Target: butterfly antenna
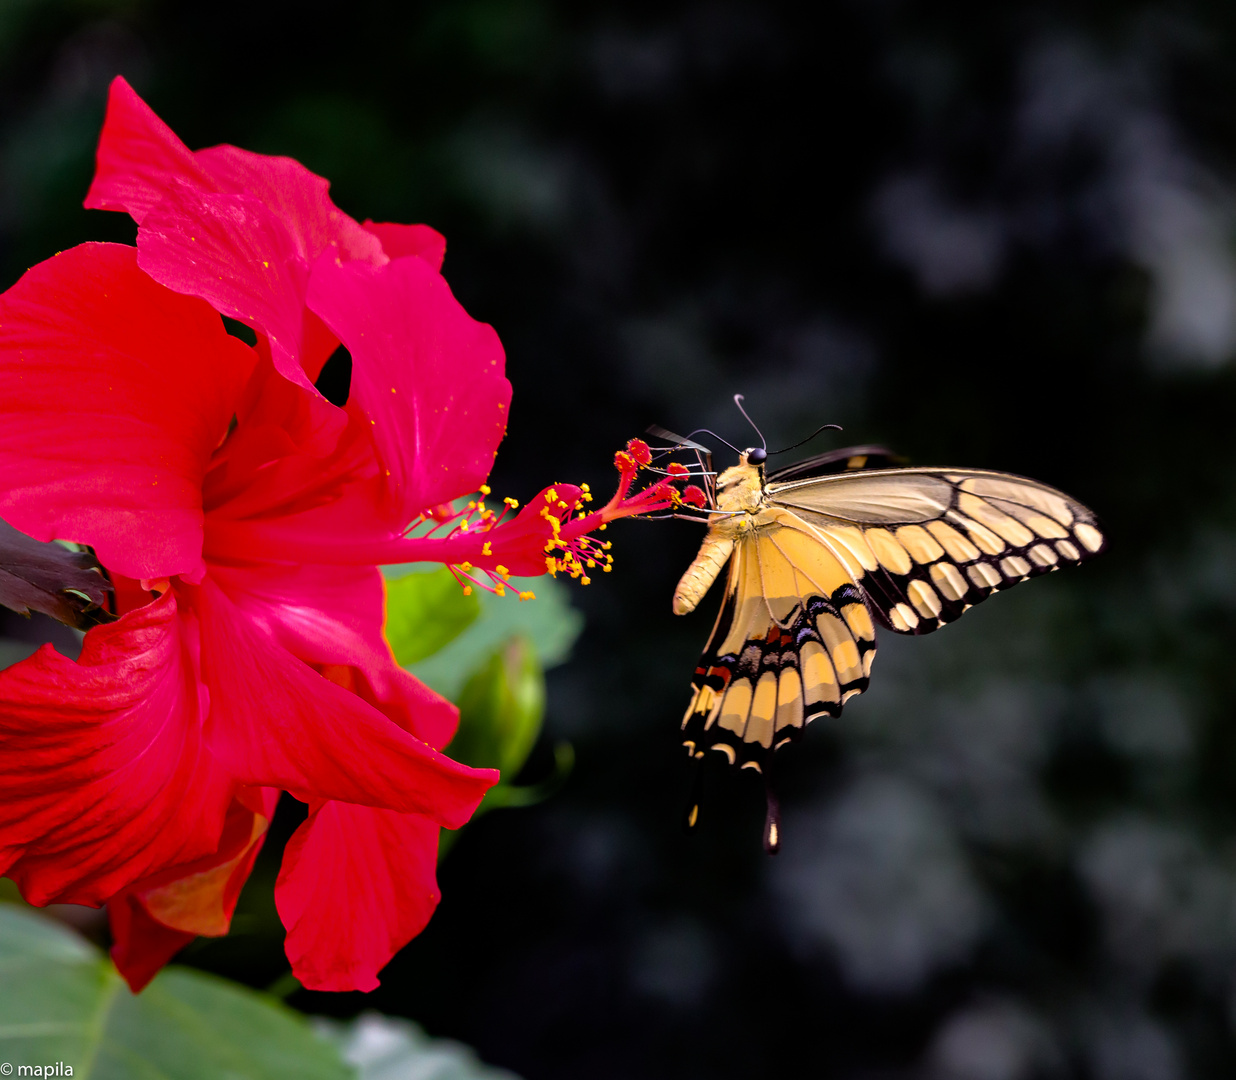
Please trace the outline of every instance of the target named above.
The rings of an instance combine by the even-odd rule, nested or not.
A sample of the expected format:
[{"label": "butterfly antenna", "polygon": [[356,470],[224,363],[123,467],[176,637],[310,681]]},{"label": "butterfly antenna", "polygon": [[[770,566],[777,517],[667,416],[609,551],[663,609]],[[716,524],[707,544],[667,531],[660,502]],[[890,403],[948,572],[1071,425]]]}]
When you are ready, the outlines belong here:
[{"label": "butterfly antenna", "polygon": [[797,448],[812,440],[824,431],[830,429],[840,431],[844,430],[841,426],[836,424],[829,423],[823,425],[807,437],[792,445],[777,451],[769,452],[769,456],[776,454],[780,454]]},{"label": "butterfly antenna", "polygon": [[765,437],[746,411],[742,403],[745,399],[743,394],[734,394],[734,401],[739,410],[761,439],[762,448],[766,451],[767,445]]},{"label": "butterfly antenna", "polygon": [[697,429],[691,433],[691,436],[702,433],[711,435],[736,453],[741,454],[741,450],[728,441],[709,429]]}]

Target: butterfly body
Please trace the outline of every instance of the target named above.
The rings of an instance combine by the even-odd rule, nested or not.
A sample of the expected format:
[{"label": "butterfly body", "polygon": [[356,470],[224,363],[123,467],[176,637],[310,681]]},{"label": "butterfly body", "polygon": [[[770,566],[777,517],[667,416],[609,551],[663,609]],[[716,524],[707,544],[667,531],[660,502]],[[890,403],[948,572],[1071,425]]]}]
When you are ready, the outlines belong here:
[{"label": "butterfly body", "polygon": [[[692,697],[682,722],[684,746],[698,760],[714,749],[732,764],[766,773],[776,750],[797,739],[815,716],[838,716],[845,701],[867,688],[876,649],[875,623],[903,634],[926,634],[955,619],[988,596],[1025,579],[1097,555],[1106,543],[1091,511],[1049,486],[1005,473],[962,469],[864,468],[868,461],[881,464],[892,456],[864,446],[820,456],[765,478],[761,451],[744,451],[739,463],[718,475],[704,544],[676,588],[673,609],[680,615],[693,610],[728,563],[725,599],[692,681]],[[776,849],[776,816],[771,809],[765,843]]]},{"label": "butterfly body", "polygon": [[716,513],[699,553],[680,581],[674,595],[673,608],[675,614],[686,614],[693,610],[706,593],[731,556],[736,542],[749,533],[772,522],[768,512],[770,505],[760,468],[743,462],[722,472],[717,478]]}]

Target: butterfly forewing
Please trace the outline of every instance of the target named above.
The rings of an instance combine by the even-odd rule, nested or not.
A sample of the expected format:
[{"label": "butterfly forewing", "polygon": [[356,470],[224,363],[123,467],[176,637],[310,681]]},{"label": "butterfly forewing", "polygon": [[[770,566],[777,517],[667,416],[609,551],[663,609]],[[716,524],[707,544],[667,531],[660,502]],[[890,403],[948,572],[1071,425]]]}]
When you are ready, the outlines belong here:
[{"label": "butterfly forewing", "polygon": [[996,591],[1067,564],[1083,561],[1103,551],[1105,539],[1089,509],[1053,488],[1009,474],[959,470],[899,469],[836,475],[807,481],[768,485],[771,503],[790,511],[824,539],[849,553],[854,576],[881,622],[898,632],[920,634],[937,629]]}]

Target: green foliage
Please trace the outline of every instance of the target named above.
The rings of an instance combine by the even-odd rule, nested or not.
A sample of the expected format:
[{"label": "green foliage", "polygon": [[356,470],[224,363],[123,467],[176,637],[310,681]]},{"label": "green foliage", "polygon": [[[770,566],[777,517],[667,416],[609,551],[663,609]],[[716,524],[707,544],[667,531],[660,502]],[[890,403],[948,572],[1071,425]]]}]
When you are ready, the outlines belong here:
[{"label": "green foliage", "polygon": [[387,613],[385,633],[398,662],[404,666],[412,665],[440,652],[477,620],[481,613],[481,604],[475,595],[466,595],[450,571],[444,567],[429,573],[410,573],[387,581]]},{"label": "green foliage", "polygon": [[483,1065],[469,1048],[448,1040],[430,1038],[415,1024],[406,1020],[389,1018],[375,1012],[366,1012],[347,1024],[320,1018],[315,1021],[315,1028],[338,1046],[345,1061],[357,1068],[359,1080],[503,1080],[517,1080],[513,1073]]},{"label": "green foliage", "polygon": [[73,1068],[73,1075],[98,1080],[133,1080],[139,1078],[186,1080],[339,1080],[355,1075],[331,1044],[319,1037],[300,1016],[266,996],[207,975],[181,968],[166,969],[139,996],[131,994],[105,955],[76,934],[48,918],[10,905],[0,905],[0,1061],[14,1065],[46,1066],[61,1062]]},{"label": "green foliage", "polygon": [[498,808],[532,805],[550,796],[570,773],[574,763],[574,751],[568,742],[555,746],[555,768],[550,778],[536,785],[517,786],[513,782],[527,760],[540,733],[544,716],[546,695],[543,669],[533,645],[518,633],[501,645],[468,679],[459,696],[460,720],[458,733],[448,749],[452,757],[475,767],[499,768],[502,780],[488,792],[477,813]]},{"label": "green foliage", "polygon": [[[480,613],[466,634],[457,636],[438,652],[418,662],[410,662],[410,670],[428,685],[452,700],[458,701],[465,682],[511,637],[518,634],[535,643],[538,659],[544,668],[553,667],[567,658],[583,624],[583,616],[571,608],[567,586],[545,575],[537,578],[512,579],[506,596],[499,597],[483,590],[475,590],[472,598],[479,603]],[[532,590],[536,599],[521,602],[511,593]]]},{"label": "green foliage", "polygon": [[[544,717],[546,696],[544,669],[565,660],[582,627],[582,616],[570,607],[567,589],[553,578],[513,579],[505,597],[479,589],[466,598],[448,570],[414,574],[397,567],[388,569],[388,618],[386,633],[398,660],[428,685],[460,705],[460,726],[447,750],[453,758],[473,766],[500,769],[503,779],[487,796],[478,812],[539,802],[557,789],[574,764],[573,749],[566,743],[555,748],[555,770],[549,779],[537,785],[517,787],[511,782],[521,770],[539,737]],[[514,594],[531,590],[536,599],[519,601]],[[443,834],[442,852],[450,847],[452,834]]]},{"label": "green foliage", "polygon": [[517,772],[527,758],[541,729],[545,707],[545,683],[543,671],[531,643],[521,635],[515,635],[491,655],[487,662],[474,672],[464,686],[458,700],[461,716],[460,730],[451,745],[452,756],[468,765],[501,769],[504,776]]}]

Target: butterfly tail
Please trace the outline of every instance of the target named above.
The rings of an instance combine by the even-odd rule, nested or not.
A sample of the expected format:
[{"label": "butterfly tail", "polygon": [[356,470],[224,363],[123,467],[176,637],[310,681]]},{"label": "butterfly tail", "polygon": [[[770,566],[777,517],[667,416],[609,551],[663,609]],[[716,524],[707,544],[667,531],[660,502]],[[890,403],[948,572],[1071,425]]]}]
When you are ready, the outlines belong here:
[{"label": "butterfly tail", "polygon": [[774,855],[778,853],[780,845],[780,804],[772,783],[771,772],[771,757],[767,763],[764,771],[766,802],[766,817],[763,838],[763,846],[767,854]]},{"label": "butterfly tail", "polygon": [[682,819],[684,831],[688,832],[693,831],[698,822],[700,807],[703,800],[703,775],[704,771],[702,761],[693,755],[691,763],[692,776],[690,792],[685,812]]}]

